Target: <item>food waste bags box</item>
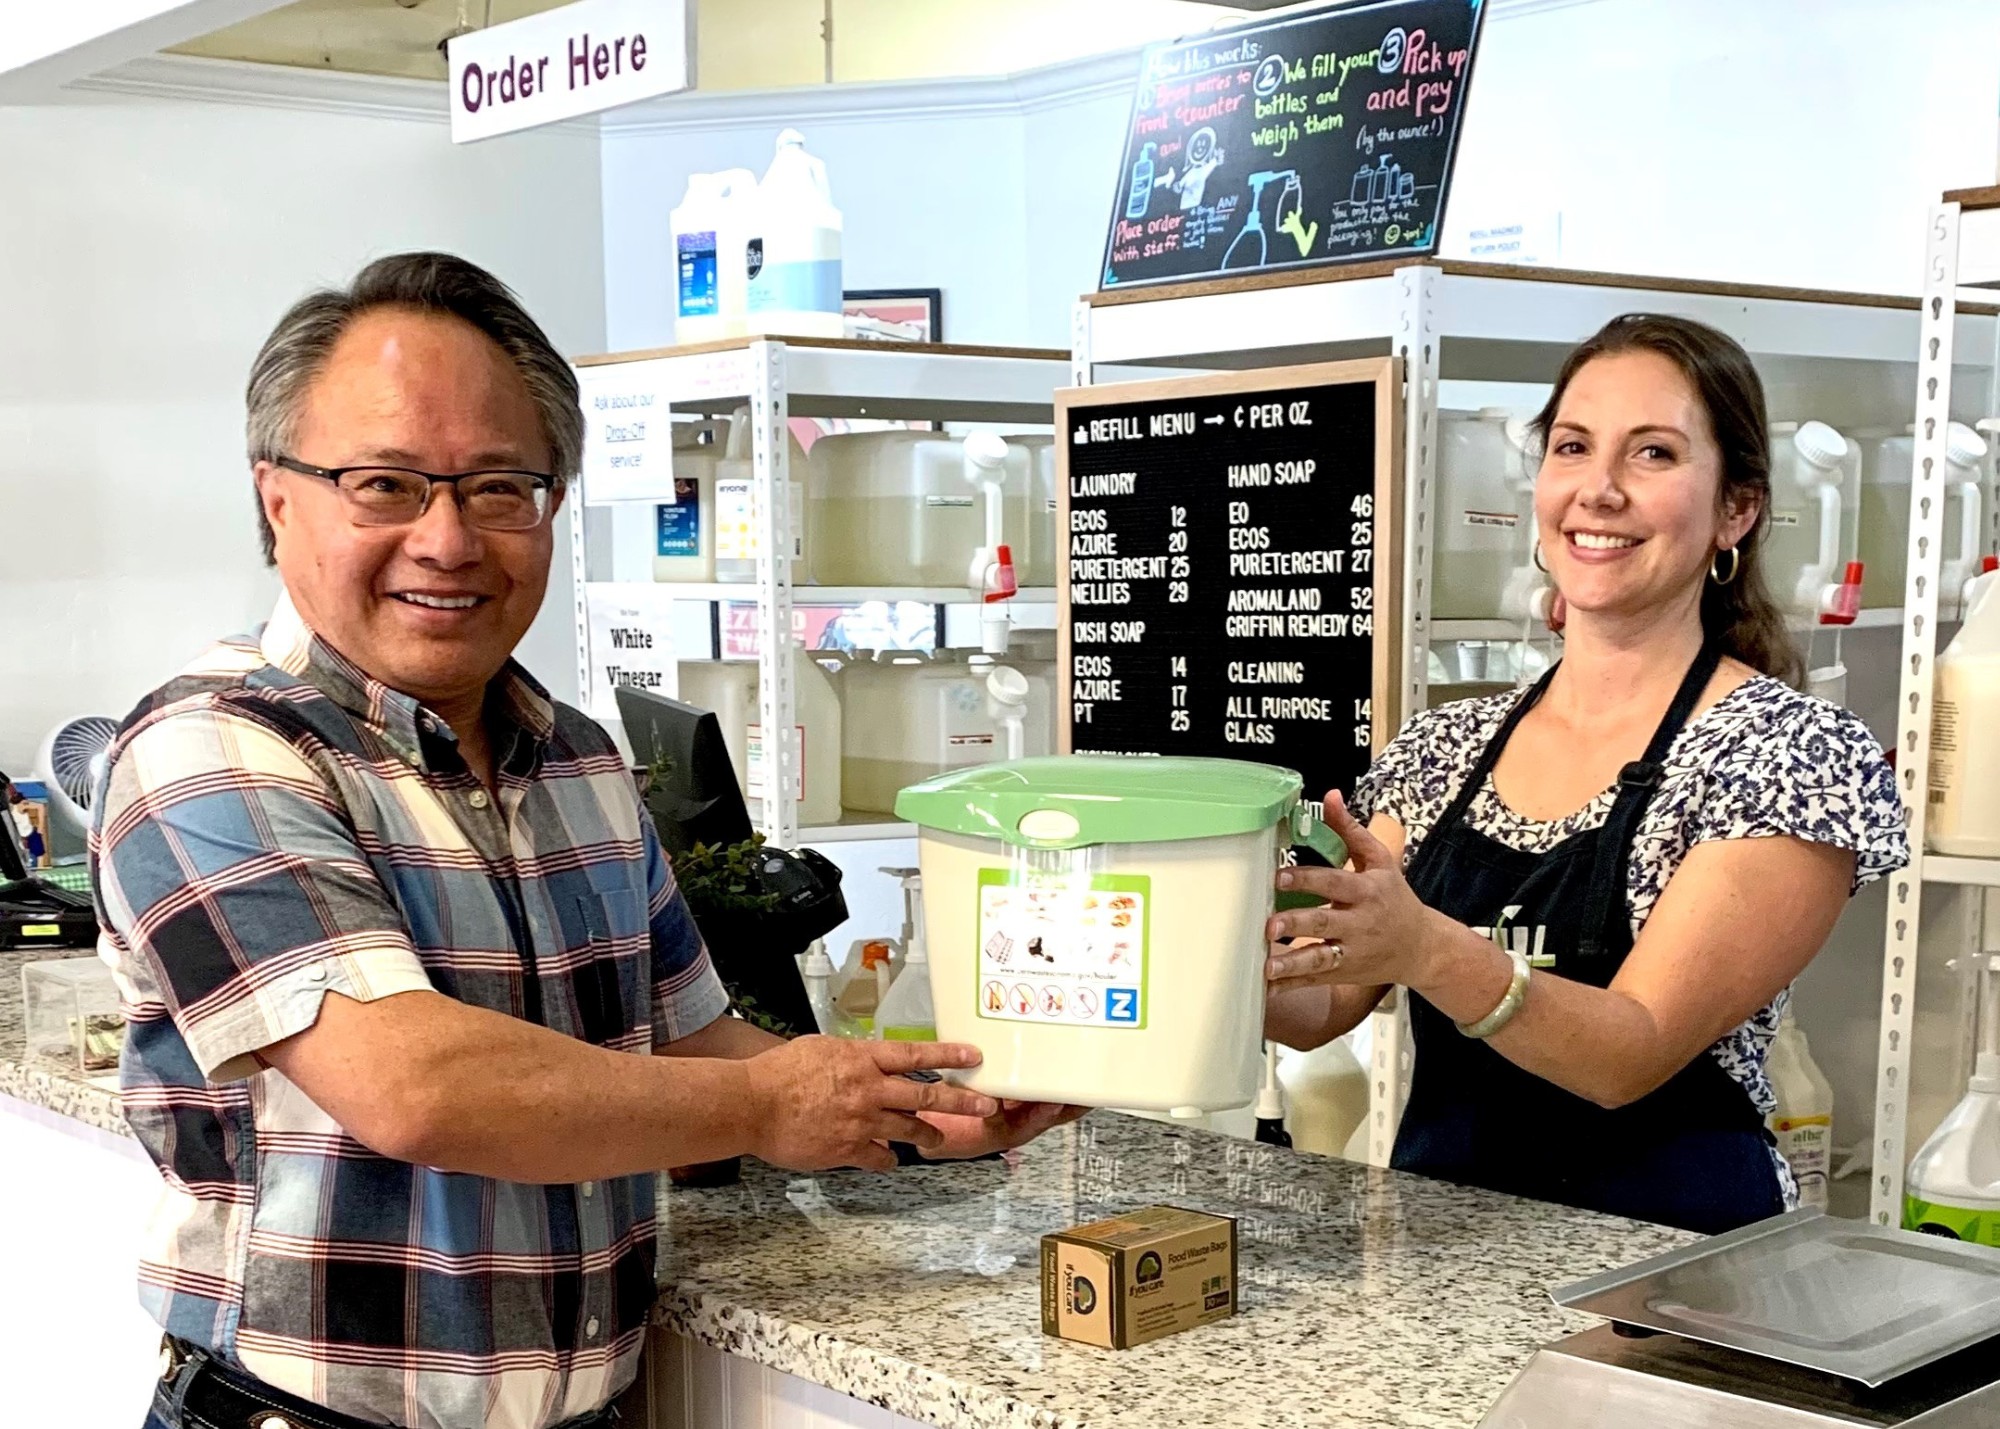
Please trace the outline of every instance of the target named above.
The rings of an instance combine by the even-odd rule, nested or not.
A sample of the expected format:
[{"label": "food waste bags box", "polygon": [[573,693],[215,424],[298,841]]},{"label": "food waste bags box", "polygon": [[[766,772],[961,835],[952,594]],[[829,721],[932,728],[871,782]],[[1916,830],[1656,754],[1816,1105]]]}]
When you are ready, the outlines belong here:
[{"label": "food waste bags box", "polygon": [[1237,1295],[1235,1220],[1174,1207],[1158,1206],[1047,1236],[1042,1239],[1042,1327],[1045,1334],[1108,1348],[1129,1348],[1234,1314]]}]

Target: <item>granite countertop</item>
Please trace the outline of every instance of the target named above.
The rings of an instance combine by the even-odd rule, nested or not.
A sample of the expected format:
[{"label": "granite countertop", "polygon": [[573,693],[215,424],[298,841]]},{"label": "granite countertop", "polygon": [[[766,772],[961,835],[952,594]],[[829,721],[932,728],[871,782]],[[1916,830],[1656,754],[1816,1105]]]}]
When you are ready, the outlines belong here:
[{"label": "granite countertop", "polygon": [[[746,1160],[741,1184],[710,1190],[671,1189],[662,1177],[659,1322],[712,1346],[945,1429],[1112,1429],[1116,1426],[1331,1426],[1335,1429],[1471,1429],[1538,1345],[1595,1322],[1553,1307],[1546,1289],[1691,1242],[1683,1232],[1518,1199],[1101,1111],[1000,1161],[867,1173],[797,1175]],[[1240,1315],[1124,1352],[1045,1339],[1040,1332],[1038,1243],[1041,1235],[1162,1201],[1238,1218]],[[0,953],[0,1093],[129,1136],[113,1086],[25,1059],[20,966],[51,953]]]},{"label": "granite countertop", "polygon": [[[963,1429],[1079,1429],[1083,1426],[1338,1426],[1342,1429],[1471,1429],[1538,1345],[1596,1322],[1553,1307],[1546,1289],[1694,1241],[1682,1232],[1479,1191],[1101,1111],[1001,1162],[908,1170],[892,1175],[793,1175],[747,1161],[742,1185],[662,1195],[661,1322],[703,1342],[929,1423]],[[1162,1202],[1238,1217],[1241,1311],[1237,1318],[1115,1353],[1045,1338],[1040,1334],[1038,1241],[1042,1234]]]},{"label": "granite countertop", "polygon": [[0,1094],[70,1117],[98,1129],[122,1135],[132,1135],[119,1104],[116,1074],[91,1078],[27,1055],[21,968],[29,962],[96,956],[91,949],[0,950]]}]

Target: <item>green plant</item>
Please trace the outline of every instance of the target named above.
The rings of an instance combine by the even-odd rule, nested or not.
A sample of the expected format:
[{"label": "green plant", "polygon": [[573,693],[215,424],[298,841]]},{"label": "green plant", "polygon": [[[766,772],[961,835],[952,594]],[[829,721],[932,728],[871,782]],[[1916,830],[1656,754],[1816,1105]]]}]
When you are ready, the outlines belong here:
[{"label": "green plant", "polygon": [[754,876],[753,861],[766,840],[759,834],[729,846],[715,846],[699,843],[674,861],[675,877],[697,921],[704,912],[765,912],[777,908],[779,895],[761,891]]}]

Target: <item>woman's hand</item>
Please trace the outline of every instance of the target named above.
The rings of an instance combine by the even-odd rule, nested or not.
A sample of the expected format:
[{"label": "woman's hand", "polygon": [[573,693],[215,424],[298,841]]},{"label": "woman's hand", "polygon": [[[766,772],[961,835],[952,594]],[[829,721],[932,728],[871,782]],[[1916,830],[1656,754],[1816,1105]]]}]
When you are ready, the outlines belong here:
[{"label": "woman's hand", "polygon": [[[1280,870],[1276,883],[1281,890],[1314,894],[1326,900],[1323,907],[1296,909],[1274,915],[1266,929],[1272,944],[1265,974],[1273,992],[1316,984],[1421,985],[1437,916],[1418,899],[1403,876],[1400,857],[1351,815],[1337,790],[1326,795],[1325,823],[1345,841],[1351,858],[1346,870],[1299,866]],[[1280,939],[1318,939],[1318,943],[1289,947],[1275,946]]]}]

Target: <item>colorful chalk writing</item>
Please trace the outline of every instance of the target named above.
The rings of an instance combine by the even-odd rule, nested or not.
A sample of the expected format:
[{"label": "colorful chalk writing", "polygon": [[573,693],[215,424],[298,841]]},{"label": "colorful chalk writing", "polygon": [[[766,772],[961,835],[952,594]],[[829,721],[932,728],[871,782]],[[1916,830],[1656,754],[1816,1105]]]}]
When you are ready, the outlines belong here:
[{"label": "colorful chalk writing", "polygon": [[1100,284],[1103,289],[1249,271],[1300,268],[1435,251],[1486,0],[1378,0],[1310,12],[1148,48],[1143,59]]}]

